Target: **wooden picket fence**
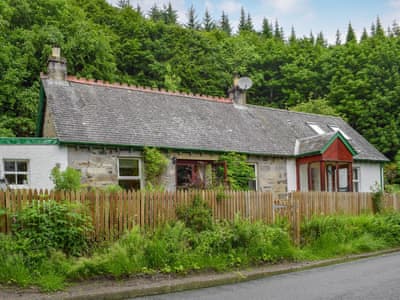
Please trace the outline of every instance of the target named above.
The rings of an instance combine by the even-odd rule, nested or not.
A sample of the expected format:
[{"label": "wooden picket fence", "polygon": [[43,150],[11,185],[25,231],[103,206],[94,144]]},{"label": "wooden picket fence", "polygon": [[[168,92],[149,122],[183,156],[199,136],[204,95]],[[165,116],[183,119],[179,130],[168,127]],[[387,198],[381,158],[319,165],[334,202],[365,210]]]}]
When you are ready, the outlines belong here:
[{"label": "wooden picket fence", "polygon": [[[8,191],[0,191],[0,226],[0,232],[7,233],[11,232],[12,215],[25,206],[50,199],[80,203],[87,209],[93,220],[93,240],[112,240],[117,238],[126,231],[137,225],[147,229],[152,229],[176,218],[175,210],[178,206],[190,204],[197,195],[208,203],[212,210],[214,219],[222,219],[233,220],[236,215],[253,221],[260,221],[271,224],[281,219],[287,219],[291,225],[294,240],[298,241],[300,237],[300,224],[303,220],[308,219],[315,215],[327,215],[342,214],[357,215],[370,212],[373,210],[371,193],[338,193],[316,192],[297,192],[289,193],[285,199],[279,200],[270,192],[240,191],[225,191],[221,200],[221,192],[206,190],[180,191],[174,192],[155,192],[129,191],[114,193],[109,193],[96,191],[82,192],[71,192],[39,190],[12,190]],[[386,194],[383,203],[385,208],[400,211],[400,197],[394,194]],[[1,214],[4,210],[6,214]]]}]

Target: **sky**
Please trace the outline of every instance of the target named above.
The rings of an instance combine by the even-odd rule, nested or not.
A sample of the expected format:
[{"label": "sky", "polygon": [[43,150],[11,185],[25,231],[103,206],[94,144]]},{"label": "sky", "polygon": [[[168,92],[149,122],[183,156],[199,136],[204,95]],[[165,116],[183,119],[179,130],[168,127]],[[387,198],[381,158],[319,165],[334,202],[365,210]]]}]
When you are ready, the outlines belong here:
[{"label": "sky", "polygon": [[[173,7],[178,13],[180,23],[186,23],[188,10],[193,5],[197,14],[198,20],[202,20],[206,7],[215,20],[219,20],[223,10],[228,15],[231,25],[235,31],[239,20],[241,7],[243,7],[246,13],[249,13],[257,30],[261,29],[262,21],[264,17],[274,24],[276,19],[284,29],[286,37],[290,35],[291,27],[294,26],[297,37],[309,36],[311,31],[316,36],[321,30],[330,44],[335,42],[337,28],[342,34],[343,41],[350,21],[359,39],[364,27],[369,31],[372,23],[379,17],[385,29],[392,24],[395,19],[399,24],[400,14],[400,0],[130,0],[131,5],[134,7],[138,4],[146,14],[154,4],[160,7],[171,2]],[[111,3],[116,3],[118,0],[107,0]]]}]

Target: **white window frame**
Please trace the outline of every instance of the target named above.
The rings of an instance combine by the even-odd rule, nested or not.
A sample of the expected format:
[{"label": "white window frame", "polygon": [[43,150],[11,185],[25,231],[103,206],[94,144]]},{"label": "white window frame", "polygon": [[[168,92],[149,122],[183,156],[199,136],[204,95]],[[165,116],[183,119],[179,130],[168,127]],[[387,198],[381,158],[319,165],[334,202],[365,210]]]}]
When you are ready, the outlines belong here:
[{"label": "white window frame", "polygon": [[340,132],[343,136],[345,139],[350,140],[351,138],[346,134],[336,125],[328,125],[329,128],[335,132]]},{"label": "white window frame", "polygon": [[[118,157],[117,163],[117,167],[118,181],[121,180],[138,180],[140,183],[140,188],[144,187],[143,186],[143,178],[142,173],[143,175],[142,168],[142,161],[140,157],[136,157],[124,156],[122,157]],[[138,171],[139,175],[137,176],[120,176],[120,160],[137,160],[138,162]]]},{"label": "white window frame", "polygon": [[318,124],[311,122],[307,122],[307,124],[313,131],[319,135],[325,134],[325,132]]},{"label": "white window frame", "polygon": [[[352,180],[352,184],[353,192],[355,192],[354,186],[356,183],[358,187],[358,191],[356,192],[360,192],[361,184],[361,174],[360,167],[353,167],[352,170],[352,175],[353,173]],[[357,170],[357,173],[358,177],[359,178],[355,179],[354,174],[355,172],[353,171]]]},{"label": "white window frame", "polygon": [[[16,159],[6,158],[8,159],[3,159],[3,168],[4,178],[6,178],[6,175],[12,175],[16,176],[16,183],[12,183],[6,182],[10,186],[15,186],[22,187],[29,186],[30,180],[30,168],[29,159]],[[7,162],[13,162],[15,165],[15,170],[17,171],[6,171],[5,164]],[[26,164],[27,170],[25,171],[18,171],[17,168],[17,163],[19,162],[25,162]],[[17,176],[19,175],[26,175],[27,180],[26,183],[20,184],[18,184],[18,180]]]},{"label": "white window frame", "polygon": [[258,189],[258,172],[257,163],[253,162],[250,162],[246,163],[250,166],[253,166],[254,168],[254,173],[255,179],[254,177],[255,183],[255,191],[259,190]]}]

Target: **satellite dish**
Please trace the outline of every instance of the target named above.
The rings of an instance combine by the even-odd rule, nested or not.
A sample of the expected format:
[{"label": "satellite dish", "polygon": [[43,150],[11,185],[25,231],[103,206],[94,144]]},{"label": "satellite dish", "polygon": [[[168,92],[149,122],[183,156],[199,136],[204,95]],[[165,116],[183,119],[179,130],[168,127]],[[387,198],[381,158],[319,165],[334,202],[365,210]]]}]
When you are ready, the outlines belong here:
[{"label": "satellite dish", "polygon": [[249,90],[247,89],[251,88],[252,84],[253,84],[251,79],[248,77],[241,77],[240,79],[239,77],[238,83],[238,87],[242,90]]}]

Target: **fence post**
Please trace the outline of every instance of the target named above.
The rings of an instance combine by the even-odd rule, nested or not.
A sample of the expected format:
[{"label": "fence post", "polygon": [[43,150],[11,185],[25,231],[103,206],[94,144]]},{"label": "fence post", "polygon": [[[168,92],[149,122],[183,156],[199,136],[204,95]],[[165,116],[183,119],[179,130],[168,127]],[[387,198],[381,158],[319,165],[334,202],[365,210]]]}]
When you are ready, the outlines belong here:
[{"label": "fence post", "polygon": [[294,193],[290,192],[289,195],[289,202],[291,207],[290,214],[291,212],[291,216],[290,218],[292,223],[293,233],[293,240],[296,246],[300,244],[300,207],[299,199],[295,197],[294,198]]}]

